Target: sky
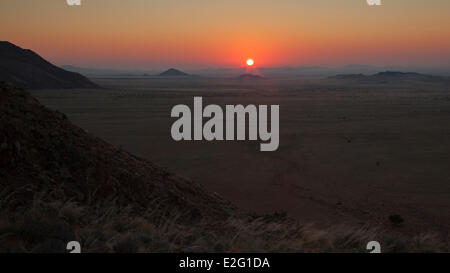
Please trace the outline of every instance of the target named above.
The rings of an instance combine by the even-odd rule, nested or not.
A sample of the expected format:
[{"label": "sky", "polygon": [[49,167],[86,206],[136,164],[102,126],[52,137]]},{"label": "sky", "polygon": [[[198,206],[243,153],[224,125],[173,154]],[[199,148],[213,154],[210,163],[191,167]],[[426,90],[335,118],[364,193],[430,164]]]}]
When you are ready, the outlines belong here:
[{"label": "sky", "polygon": [[68,6],[65,0],[0,0],[0,40],[6,40],[24,48],[30,48],[55,64],[89,67],[123,69],[159,69],[169,67],[185,68],[238,67],[243,66],[247,58],[253,58],[258,67],[295,66],[337,66],[350,64],[420,66],[450,66],[450,0],[382,0],[382,6],[369,6],[365,0],[141,0],[82,0],[82,6]]}]

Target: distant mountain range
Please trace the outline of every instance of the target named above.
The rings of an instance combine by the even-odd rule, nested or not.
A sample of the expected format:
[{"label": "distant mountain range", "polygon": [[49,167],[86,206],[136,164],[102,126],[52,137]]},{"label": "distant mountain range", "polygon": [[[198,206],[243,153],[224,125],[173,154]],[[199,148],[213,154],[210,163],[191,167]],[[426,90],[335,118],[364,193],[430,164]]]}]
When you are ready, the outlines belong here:
[{"label": "distant mountain range", "polygon": [[[257,68],[258,73],[267,77],[324,77],[333,76],[339,74],[367,74],[369,75],[377,73],[381,71],[412,71],[424,74],[446,76],[450,76],[450,67],[412,67],[392,66],[381,66],[361,65],[356,64],[350,65],[332,67],[316,66],[295,66],[273,67],[261,67]],[[246,73],[246,68],[214,68],[191,70],[188,72],[204,76],[219,77],[236,77],[236,75],[240,75]]]},{"label": "distant mountain range", "polygon": [[77,73],[67,71],[52,64],[44,59],[33,51],[27,49],[23,49],[9,42],[4,41],[0,41],[0,81],[4,81],[24,88],[33,89],[48,89],[85,88],[98,88],[98,86],[82,75]]},{"label": "distant mountain range", "polygon": [[[420,73],[432,75],[450,76],[450,67],[407,67],[391,66],[393,67],[383,66],[355,65],[345,65],[347,66],[331,67],[308,66],[290,67],[263,67],[257,68],[258,73],[267,77],[327,77],[342,74],[365,74],[369,75],[377,73],[381,71],[414,71]],[[216,68],[194,69],[181,71],[178,69],[169,70],[162,72],[155,70],[140,70],[136,69],[124,70],[85,68],[67,65],[61,67],[66,70],[79,73],[89,77],[125,77],[129,78],[136,77],[169,76],[186,76],[175,71],[187,74],[190,76],[223,77],[227,78],[232,77],[236,77],[247,73],[245,68]]]},{"label": "distant mountain range", "polygon": [[445,77],[430,75],[412,72],[385,71],[386,72],[380,72],[372,75],[358,74],[341,74],[334,76],[330,76],[329,79],[345,80],[349,80],[362,82],[379,83],[386,83],[402,81],[409,81],[432,82],[438,83],[441,82],[450,82],[449,78]]},{"label": "distant mountain range", "polygon": [[99,68],[90,68],[80,67],[69,65],[65,65],[61,67],[69,71],[76,72],[86,76],[93,77],[123,78],[131,78],[154,77],[184,77],[193,76],[193,75],[174,68],[171,68],[163,72],[160,72],[156,70],[138,70],[134,69],[128,70],[120,70]]}]

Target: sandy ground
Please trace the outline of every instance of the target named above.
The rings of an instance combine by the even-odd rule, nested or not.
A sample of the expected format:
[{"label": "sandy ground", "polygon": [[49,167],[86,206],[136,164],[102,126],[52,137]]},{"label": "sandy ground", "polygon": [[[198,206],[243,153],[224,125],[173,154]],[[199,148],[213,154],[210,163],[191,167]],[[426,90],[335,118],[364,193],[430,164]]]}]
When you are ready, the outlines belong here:
[{"label": "sandy ground", "polygon": [[[389,225],[388,217],[396,213],[406,220],[401,228],[405,232],[430,230],[448,234],[450,224],[450,87],[437,84],[360,85],[316,80],[262,80],[255,82],[221,79],[93,79],[105,89],[99,90],[41,90],[32,92],[42,103],[66,114],[75,123],[93,134],[127,150],[201,183],[208,189],[216,192],[244,209],[261,213],[284,211],[301,221],[334,224],[350,222]],[[192,106],[194,96],[203,96],[204,104],[280,104],[280,148],[274,152],[259,152],[259,142],[176,142],[171,139],[170,128],[174,120],[170,118],[170,110],[174,105],[182,103]]]}]

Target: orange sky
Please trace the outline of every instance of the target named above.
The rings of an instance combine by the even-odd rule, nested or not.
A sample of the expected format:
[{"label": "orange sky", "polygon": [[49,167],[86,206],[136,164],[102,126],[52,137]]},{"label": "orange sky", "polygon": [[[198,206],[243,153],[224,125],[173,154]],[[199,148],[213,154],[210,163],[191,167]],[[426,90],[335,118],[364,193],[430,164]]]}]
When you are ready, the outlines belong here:
[{"label": "orange sky", "polygon": [[64,0],[0,0],[0,39],[10,41],[20,46],[34,50],[55,63],[94,67],[127,68],[162,68],[173,66],[182,68],[201,67],[232,67],[243,65],[247,58],[254,58],[257,66],[345,65],[350,64],[445,66],[450,66],[450,0],[383,0],[383,7],[369,7],[364,0],[171,0],[82,0],[82,7],[69,7]]}]

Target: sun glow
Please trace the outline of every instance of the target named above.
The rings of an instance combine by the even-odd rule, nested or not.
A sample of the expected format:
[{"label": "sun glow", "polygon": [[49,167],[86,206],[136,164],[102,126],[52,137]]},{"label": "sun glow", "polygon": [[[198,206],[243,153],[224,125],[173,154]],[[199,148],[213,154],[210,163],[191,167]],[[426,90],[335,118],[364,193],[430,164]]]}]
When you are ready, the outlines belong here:
[{"label": "sun glow", "polygon": [[248,67],[249,66],[253,66],[254,64],[254,60],[252,59],[247,59],[246,63]]}]

